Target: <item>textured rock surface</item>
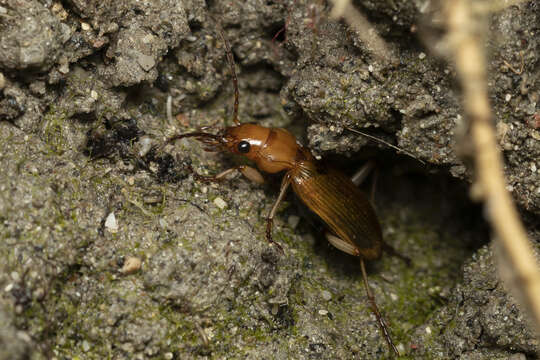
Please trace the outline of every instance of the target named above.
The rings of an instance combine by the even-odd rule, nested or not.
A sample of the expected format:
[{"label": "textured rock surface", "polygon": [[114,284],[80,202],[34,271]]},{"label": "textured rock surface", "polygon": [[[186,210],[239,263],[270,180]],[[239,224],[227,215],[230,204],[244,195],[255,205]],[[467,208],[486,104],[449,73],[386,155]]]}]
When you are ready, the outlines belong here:
[{"label": "textured rock surface", "polygon": [[[190,164],[201,173],[214,173],[242,161],[226,155],[204,152],[197,142],[186,140],[157,150],[167,136],[206,125],[218,129],[232,111],[232,82],[217,22],[222,24],[237,62],[242,120],[289,128],[318,154],[326,157],[351,174],[369,156],[380,162],[375,198],[386,241],[414,260],[412,268],[389,256],[369,265],[370,282],[401,351],[407,358],[533,359],[540,345],[527,327],[527,315],[521,312],[499,278],[481,209],[469,202],[466,189],[472,173],[456,151],[456,133],[464,132],[453,69],[433,53],[440,41],[426,27],[437,9],[427,3],[404,1],[357,1],[354,6],[363,11],[400,61],[391,65],[378,62],[345,24],[328,19],[328,6],[322,1],[70,1],[59,2],[0,0],[0,355],[0,359],[51,358],[183,359],[187,358],[380,359],[390,355],[367,303],[357,260],[330,247],[291,194],[276,216],[275,238],[285,247],[284,256],[266,243],[264,236],[265,218],[276,197],[280,178],[274,175],[262,188],[239,177],[218,185],[196,182],[187,169]],[[507,164],[508,186],[521,208],[531,238],[538,246],[540,209],[539,30],[539,1],[528,1],[492,15],[489,45],[491,98],[500,142]],[[363,130],[399,145],[428,163],[424,166],[344,128]],[[125,260],[142,259],[141,269],[128,275],[121,272]],[[173,124],[166,119],[166,96],[172,99]]]}]

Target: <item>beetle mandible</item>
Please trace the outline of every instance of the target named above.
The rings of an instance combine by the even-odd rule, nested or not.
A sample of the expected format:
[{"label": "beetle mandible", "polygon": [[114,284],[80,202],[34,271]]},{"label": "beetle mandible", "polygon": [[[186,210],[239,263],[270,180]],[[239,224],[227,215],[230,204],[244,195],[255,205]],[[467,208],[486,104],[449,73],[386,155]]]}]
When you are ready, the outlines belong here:
[{"label": "beetle mandible", "polygon": [[[323,161],[317,160],[308,148],[299,144],[294,136],[283,128],[270,128],[250,123],[241,124],[238,119],[239,91],[233,56],[225,36],[220,32],[225,45],[226,55],[230,66],[235,95],[233,118],[234,126],[226,127],[216,134],[204,132],[195,132],[176,135],[168,139],[166,144],[182,138],[193,137],[206,145],[206,151],[220,150],[243,156],[254,162],[259,170],[268,173],[285,172],[281,185],[279,194],[267,218],[266,237],[269,242],[275,245],[283,252],[281,246],[272,240],[272,230],[273,218],[290,185],[299,199],[312,211],[321,218],[328,228],[326,237],[331,244],[343,252],[359,257],[364,285],[372,308],[386,341],[393,352],[399,357],[398,351],[392,340],[385,321],[378,308],[368,282],[365,266],[365,260],[376,260],[380,258],[383,250],[400,257],[409,263],[409,259],[400,255],[389,245],[383,241],[381,226],[372,205],[365,195],[356,185],[359,176],[352,179]],[[246,165],[241,165],[226,170],[214,176],[202,176],[193,172],[196,179],[207,181],[220,181],[233,172],[238,171],[254,182],[263,183],[264,179],[256,169]]]}]

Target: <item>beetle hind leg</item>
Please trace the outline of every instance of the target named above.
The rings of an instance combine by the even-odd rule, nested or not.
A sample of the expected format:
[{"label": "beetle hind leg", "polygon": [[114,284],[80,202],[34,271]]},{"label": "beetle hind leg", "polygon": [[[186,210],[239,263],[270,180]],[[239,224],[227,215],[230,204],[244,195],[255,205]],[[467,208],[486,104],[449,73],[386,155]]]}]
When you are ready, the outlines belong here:
[{"label": "beetle hind leg", "polygon": [[376,167],[376,163],[374,160],[370,160],[365,164],[351,177],[351,181],[357,186],[358,186],[368,177],[371,172],[375,169],[375,171],[372,179],[370,195],[370,200],[373,206],[375,201],[374,197],[378,174],[378,170]]},{"label": "beetle hind leg", "polygon": [[361,268],[362,272],[363,279],[367,295],[371,305],[373,311],[376,317],[382,332],[388,345],[395,354],[396,356],[400,356],[399,352],[397,348],[394,344],[391,338],[388,327],[385,320],[379,310],[375,301],[375,298],[371,291],[368,281],[365,266],[364,260],[360,259]]},{"label": "beetle hind leg", "polygon": [[366,179],[370,172],[374,169],[376,164],[374,160],[370,160],[365,164],[351,177],[351,181],[357,186],[358,186]]},{"label": "beetle hind leg", "polygon": [[340,250],[348,254],[355,256],[359,256],[359,254],[357,248],[352,244],[343,240],[340,238],[334,235],[329,232],[325,232],[325,236],[330,243],[335,247]]},{"label": "beetle hind leg", "polygon": [[395,248],[383,241],[382,243],[382,247],[383,251],[384,251],[391,256],[397,257],[398,258],[405,262],[405,263],[409,268],[412,264],[412,262],[410,258],[402,254],[395,249]]}]

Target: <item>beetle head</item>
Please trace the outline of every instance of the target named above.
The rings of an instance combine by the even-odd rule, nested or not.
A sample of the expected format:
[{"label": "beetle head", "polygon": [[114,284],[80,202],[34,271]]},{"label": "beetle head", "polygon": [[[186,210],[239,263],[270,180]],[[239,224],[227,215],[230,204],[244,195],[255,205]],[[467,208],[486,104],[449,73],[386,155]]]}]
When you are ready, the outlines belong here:
[{"label": "beetle head", "polygon": [[222,133],[222,143],[227,149],[229,151],[235,154],[244,156],[252,160],[256,160],[259,155],[260,150],[265,144],[270,132],[270,129],[255,124],[245,123],[240,125],[225,128]]}]

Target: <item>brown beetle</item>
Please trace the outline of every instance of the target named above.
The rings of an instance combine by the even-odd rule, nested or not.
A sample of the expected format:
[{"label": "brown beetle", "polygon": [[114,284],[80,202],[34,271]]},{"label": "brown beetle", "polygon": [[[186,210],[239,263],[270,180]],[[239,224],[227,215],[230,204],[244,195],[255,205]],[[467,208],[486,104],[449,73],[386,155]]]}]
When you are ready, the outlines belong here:
[{"label": "brown beetle", "polygon": [[[225,151],[244,156],[254,162],[259,170],[268,173],[285,172],[278,197],[267,218],[266,239],[283,251],[281,246],[272,240],[272,228],[273,218],[290,185],[303,203],[323,220],[329,230],[326,237],[330,243],[343,252],[359,257],[364,284],[371,305],[381,329],[388,344],[394,353],[399,356],[399,352],[393,343],[386,324],[376,304],[368,282],[364,261],[380,259],[383,250],[401,257],[409,263],[408,259],[397,254],[394,249],[383,241],[380,224],[372,206],[362,191],[356,186],[362,175],[356,176],[352,179],[322,161],[316,160],[309,149],[299,144],[294,136],[283,128],[269,128],[249,123],[241,124],[238,119],[238,101],[239,95],[233,57],[227,42],[224,38],[226,52],[231,68],[235,92],[235,99],[233,119],[235,126],[227,127],[217,134],[202,132],[189,133],[173,136],[167,143],[183,138],[193,137],[207,145],[206,151],[217,150]],[[214,176],[202,176],[194,173],[195,178],[205,181],[218,181],[234,171],[239,171],[253,181],[260,183],[264,182],[262,175],[254,168],[244,165],[240,165],[222,172]]]}]

